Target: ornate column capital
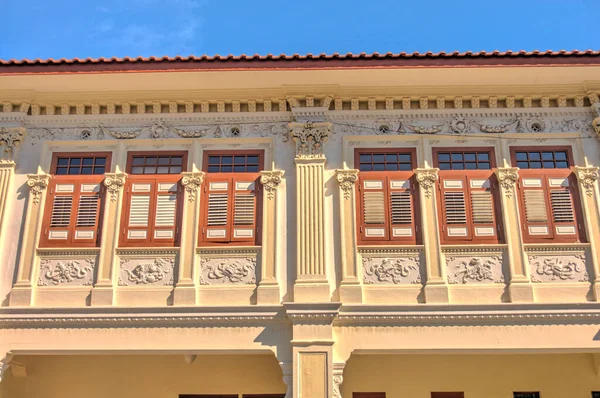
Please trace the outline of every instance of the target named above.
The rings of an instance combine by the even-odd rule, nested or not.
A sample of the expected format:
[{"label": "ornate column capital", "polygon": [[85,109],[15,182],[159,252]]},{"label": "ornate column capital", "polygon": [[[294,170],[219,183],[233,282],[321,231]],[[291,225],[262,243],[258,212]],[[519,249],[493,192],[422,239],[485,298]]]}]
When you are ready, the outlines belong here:
[{"label": "ornate column capital", "polygon": [[120,191],[124,185],[127,177],[127,173],[105,173],[105,178],[103,183],[107,190],[110,194],[111,198],[111,202],[116,202]]},{"label": "ornate column capital", "polygon": [[28,177],[27,184],[29,186],[32,199],[34,204],[39,204],[41,196],[43,192],[47,187],[50,179],[50,175],[44,174],[30,174],[26,176]]},{"label": "ornate column capital", "polygon": [[188,201],[193,203],[196,199],[198,190],[203,182],[204,181],[205,173],[203,172],[183,172],[182,175],[181,183],[185,188],[188,194]]},{"label": "ornate column capital", "polygon": [[415,171],[416,179],[421,188],[424,192],[426,198],[431,198],[433,190],[434,185],[438,178],[439,168],[417,168]]},{"label": "ornate column capital", "polygon": [[356,182],[357,182],[359,170],[355,169],[338,169],[334,172],[336,172],[336,177],[339,184],[344,194],[344,198],[348,201],[351,197],[352,191]]},{"label": "ornate column capital", "polygon": [[25,128],[20,127],[12,128],[0,127],[0,147],[2,148],[2,152],[0,155],[0,163],[13,163],[15,158],[16,153],[23,142],[25,138]]},{"label": "ornate column capital", "polygon": [[290,131],[290,135],[296,144],[296,158],[324,158],[323,149],[323,144],[329,139],[332,124],[328,122],[306,122],[304,123],[292,122],[287,125]]},{"label": "ornate column capital", "polygon": [[584,167],[579,167],[575,166],[575,171],[577,178],[583,190],[587,196],[592,196],[594,189],[594,185],[596,181],[599,177],[599,167],[592,166]]},{"label": "ornate column capital", "polygon": [[498,180],[501,186],[504,191],[505,196],[510,199],[512,197],[514,190],[514,186],[517,181],[519,177],[518,174],[519,168],[513,167],[508,167],[504,168],[498,168],[496,172]]},{"label": "ornate column capital", "polygon": [[275,193],[277,189],[281,183],[285,172],[282,170],[274,170],[270,171],[260,171],[260,182],[267,194],[267,198],[270,200],[274,199]]}]

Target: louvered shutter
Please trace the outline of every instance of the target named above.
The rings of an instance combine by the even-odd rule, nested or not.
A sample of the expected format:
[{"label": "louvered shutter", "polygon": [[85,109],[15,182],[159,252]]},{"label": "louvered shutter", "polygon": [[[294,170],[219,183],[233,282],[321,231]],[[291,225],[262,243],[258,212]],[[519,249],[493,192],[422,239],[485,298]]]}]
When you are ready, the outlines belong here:
[{"label": "louvered shutter", "polygon": [[492,176],[482,176],[481,178],[474,176],[467,179],[468,184],[469,198],[470,220],[472,224],[472,229],[473,239],[482,240],[498,240],[497,235],[496,216],[494,204],[494,192],[493,190],[495,182]]},{"label": "louvered shutter", "polygon": [[550,208],[551,208],[548,196],[548,182],[546,176],[533,174],[525,175],[523,172],[519,184],[522,211],[521,220],[524,236],[529,239],[546,239],[554,237],[554,233],[551,218]]},{"label": "louvered shutter", "polygon": [[440,172],[440,178],[439,183],[441,198],[441,208],[443,223],[442,229],[445,239],[450,241],[455,240],[472,240],[470,213],[469,182],[468,177],[459,175],[453,176],[450,175],[442,176]]},{"label": "louvered shutter", "polygon": [[389,235],[391,240],[398,241],[403,241],[409,243],[416,243],[416,227],[414,209],[415,188],[410,174],[402,173],[392,173],[388,176],[387,181],[389,204],[389,222],[390,226]]},{"label": "louvered shutter", "polygon": [[578,240],[580,233],[576,211],[575,203],[576,197],[576,182],[573,175],[565,177],[548,177],[547,182],[550,195],[550,204],[555,237],[572,241]]},{"label": "louvered shutter", "polygon": [[256,190],[257,180],[253,173],[248,175],[240,174],[232,179],[233,212],[232,233],[231,240],[239,242],[251,242],[256,240],[256,216],[257,188]]},{"label": "louvered shutter", "polygon": [[151,239],[153,242],[160,243],[175,242],[177,231],[177,221],[178,199],[179,186],[177,182],[172,180],[168,181],[162,181],[159,179],[156,183],[156,192],[153,219],[154,224]]},{"label": "louvered shutter", "polygon": [[73,205],[76,201],[77,193],[77,185],[75,182],[63,181],[52,183],[49,192],[48,203],[51,203],[50,218],[45,234],[48,242],[55,243],[61,243],[66,244],[71,243],[73,236],[73,216],[75,212]]},{"label": "louvered shutter", "polygon": [[78,185],[79,195],[77,201],[73,208],[76,213],[74,222],[73,243],[92,243],[98,241],[100,211],[101,203],[101,183],[81,183],[76,185]]},{"label": "louvered shutter", "polygon": [[212,175],[208,174],[205,186],[204,204],[205,206],[205,221],[203,229],[204,239],[208,242],[223,243],[231,241],[230,217],[233,205],[231,195],[233,182],[231,177],[224,177],[217,175]]},{"label": "louvered shutter", "polygon": [[[364,176],[360,176],[359,181],[361,223],[360,232],[363,241],[380,241],[389,239],[388,207],[390,202],[388,198],[387,177],[381,173],[364,173]],[[397,218],[399,219],[401,213],[397,212]],[[397,199],[397,205],[402,201]]]},{"label": "louvered shutter", "polygon": [[151,211],[155,194],[155,183],[154,179],[148,178],[143,179],[139,178],[132,178],[128,181],[127,192],[128,206],[125,221],[125,226],[123,231],[125,241],[129,243],[133,243],[137,244],[149,242],[152,235],[151,220]]}]

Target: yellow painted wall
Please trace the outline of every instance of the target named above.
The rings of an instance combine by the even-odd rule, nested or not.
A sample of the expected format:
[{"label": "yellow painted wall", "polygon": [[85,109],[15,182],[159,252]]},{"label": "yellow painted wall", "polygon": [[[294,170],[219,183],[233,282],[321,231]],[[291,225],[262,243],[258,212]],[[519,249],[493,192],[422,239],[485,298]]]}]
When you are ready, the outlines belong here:
[{"label": "yellow painted wall", "polygon": [[386,392],[386,398],[430,398],[430,391],[464,391],[466,398],[512,398],[513,391],[540,391],[542,398],[591,398],[591,391],[600,391],[600,378],[595,374],[591,354],[566,354],[510,355],[506,354],[488,355],[415,355],[353,355],[346,365],[342,387],[343,398],[352,398],[352,392]]},{"label": "yellow painted wall", "polygon": [[225,355],[199,356],[191,366],[185,363],[182,355],[157,356],[153,355],[126,356],[99,355],[95,356],[19,356],[16,360],[26,365],[28,377],[14,378],[9,369],[0,385],[0,398],[116,398],[120,397],[167,398],[177,398],[179,394],[190,394],[285,393],[286,387],[282,379],[281,369],[274,356],[262,355]]}]

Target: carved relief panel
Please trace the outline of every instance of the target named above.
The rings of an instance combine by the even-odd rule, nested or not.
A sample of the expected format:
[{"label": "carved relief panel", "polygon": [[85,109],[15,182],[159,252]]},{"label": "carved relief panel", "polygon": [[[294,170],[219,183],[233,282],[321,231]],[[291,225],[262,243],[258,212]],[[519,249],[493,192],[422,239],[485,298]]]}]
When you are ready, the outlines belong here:
[{"label": "carved relief panel", "polygon": [[368,285],[417,285],[422,283],[423,276],[425,273],[420,250],[389,248],[379,248],[372,247],[359,249],[362,259],[362,276],[363,284]]},{"label": "carved relief panel", "polygon": [[64,258],[60,259],[54,258],[42,258],[40,261],[39,275],[37,284],[40,286],[90,286],[93,284],[96,261],[96,255],[83,258]]},{"label": "carved relief panel", "polygon": [[451,255],[446,257],[446,270],[447,280],[449,284],[478,284],[505,283],[502,262],[502,254],[498,255],[479,255],[455,256]]},{"label": "carved relief panel", "polygon": [[199,248],[198,252],[200,256],[199,267],[199,284],[215,286],[224,285],[255,285],[259,276],[257,266],[260,253],[260,247],[234,248],[224,248]]},{"label": "carved relief panel", "polygon": [[173,286],[174,282],[175,264],[175,257],[157,257],[155,258],[121,258],[119,272],[119,286]]},{"label": "carved relief panel", "polygon": [[589,282],[589,276],[586,266],[586,257],[585,253],[558,253],[556,254],[541,255],[533,254],[528,256],[530,267],[531,281],[535,283],[551,282],[552,283],[575,282]]}]

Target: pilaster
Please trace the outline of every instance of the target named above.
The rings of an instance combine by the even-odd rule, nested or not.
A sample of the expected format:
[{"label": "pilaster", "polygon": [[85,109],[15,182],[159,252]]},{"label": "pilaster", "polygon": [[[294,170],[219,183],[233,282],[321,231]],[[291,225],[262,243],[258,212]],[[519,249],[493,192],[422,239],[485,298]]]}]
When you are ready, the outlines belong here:
[{"label": "pilaster", "polygon": [[509,282],[508,286],[510,302],[534,302],[533,288],[529,276],[527,255],[524,249],[523,243],[522,230],[520,226],[518,197],[515,193],[515,187],[518,180],[518,168],[512,167],[497,168],[496,172],[501,191],[501,201],[504,232],[507,245],[507,251],[509,267]]},{"label": "pilaster", "polygon": [[9,306],[27,306],[31,305],[33,290],[33,283],[32,285],[35,258],[35,254],[39,239],[44,206],[50,175],[44,174],[32,174],[28,176],[27,185],[30,189],[25,219],[25,224],[23,234],[21,256],[19,260],[17,274],[17,280],[11,292],[9,302]]},{"label": "pilaster", "polygon": [[262,171],[260,181],[263,188],[262,236],[261,265],[261,278],[257,291],[257,304],[280,304],[280,291],[277,277],[276,264],[276,250],[277,226],[276,219],[278,195],[278,188],[282,184],[284,173],[282,170],[274,170],[270,171]]},{"label": "pilaster", "polygon": [[204,172],[184,172],[182,175],[181,184],[184,188],[183,211],[180,240],[179,262],[177,283],[174,290],[174,305],[196,305],[197,301],[196,280],[198,279],[194,274],[196,256],[194,251],[198,241],[198,228],[200,216],[199,195],[199,191],[204,179]]},{"label": "pilaster", "polygon": [[579,190],[582,204],[586,234],[590,244],[590,256],[593,268],[594,275],[592,281],[595,301],[600,301],[600,248],[597,246],[600,245],[600,199],[596,182],[599,177],[599,167],[587,166],[585,167],[575,167],[575,173],[577,177],[579,185]]},{"label": "pilaster", "polygon": [[296,144],[296,170],[297,186],[296,193],[297,215],[297,276],[294,288],[294,300],[298,302],[321,302],[330,301],[330,288],[326,275],[325,261],[324,216],[324,168],[326,160],[323,150],[323,145],[328,139],[331,129],[331,123],[325,122],[314,122],[299,123],[293,122],[289,124],[290,134]]},{"label": "pilaster", "polygon": [[355,185],[358,180],[358,170],[354,169],[338,169],[336,172],[336,178],[339,184],[340,211],[341,255],[342,280],[339,288],[340,300],[344,303],[362,303],[362,289],[358,275],[356,253],[357,242],[356,241],[357,232],[355,212],[356,206],[356,194]]},{"label": "pilaster", "polygon": [[118,244],[120,215],[122,210],[123,194],[123,189],[127,176],[125,173],[105,173],[105,177],[103,184],[106,190],[106,196],[101,237],[101,250],[99,254],[96,282],[92,290],[91,299],[92,306],[106,306],[113,305],[114,301],[114,272],[113,268],[116,261],[116,249]]},{"label": "pilaster", "polygon": [[424,290],[425,296],[426,303],[445,303],[449,302],[449,294],[442,264],[439,230],[439,223],[437,218],[436,193],[435,187],[438,176],[439,169],[435,168],[419,168],[415,170],[417,183],[419,184],[419,196],[421,207],[421,218],[423,242],[424,246],[424,254],[426,265],[427,279]]}]

